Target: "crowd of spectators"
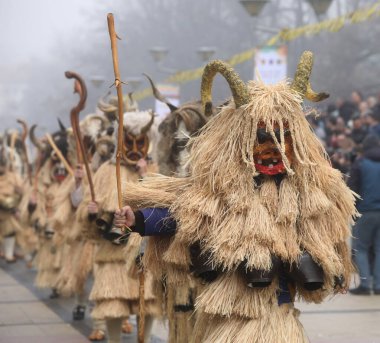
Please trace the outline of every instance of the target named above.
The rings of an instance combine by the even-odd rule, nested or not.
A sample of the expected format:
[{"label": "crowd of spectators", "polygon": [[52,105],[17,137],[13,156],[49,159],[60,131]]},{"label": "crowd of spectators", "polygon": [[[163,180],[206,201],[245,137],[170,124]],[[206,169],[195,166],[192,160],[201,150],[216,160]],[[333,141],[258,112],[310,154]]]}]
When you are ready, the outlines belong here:
[{"label": "crowd of spectators", "polygon": [[357,220],[352,229],[353,237],[352,244],[354,261],[356,265],[360,280],[358,287],[349,290],[352,295],[380,295],[380,96],[364,98],[360,92],[353,91],[349,100],[336,99],[335,103],[329,105],[326,111],[317,117],[310,116],[310,123],[318,137],[323,143],[330,157],[332,165],[344,174],[349,187],[360,196],[356,204],[357,208],[361,215]]},{"label": "crowd of spectators", "polygon": [[356,157],[361,154],[364,140],[368,135],[376,135],[380,137],[380,97],[370,96],[365,99],[359,91],[352,91],[349,101],[339,98],[335,102],[328,105],[327,110],[323,112],[318,116],[309,116],[311,125],[319,138],[323,143],[330,157],[332,165],[346,175],[348,175],[352,164]]}]

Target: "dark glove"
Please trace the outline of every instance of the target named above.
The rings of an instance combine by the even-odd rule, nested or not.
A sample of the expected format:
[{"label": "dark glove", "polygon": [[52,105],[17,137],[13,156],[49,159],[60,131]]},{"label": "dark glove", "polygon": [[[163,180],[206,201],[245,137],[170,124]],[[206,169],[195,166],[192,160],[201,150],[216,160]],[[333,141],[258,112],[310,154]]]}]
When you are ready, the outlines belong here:
[{"label": "dark glove", "polygon": [[111,242],[116,245],[120,245],[125,244],[127,243],[129,238],[130,232],[124,232],[119,228],[113,227],[112,225],[113,215],[111,216],[107,216],[96,219],[96,223],[99,232],[103,238]]}]

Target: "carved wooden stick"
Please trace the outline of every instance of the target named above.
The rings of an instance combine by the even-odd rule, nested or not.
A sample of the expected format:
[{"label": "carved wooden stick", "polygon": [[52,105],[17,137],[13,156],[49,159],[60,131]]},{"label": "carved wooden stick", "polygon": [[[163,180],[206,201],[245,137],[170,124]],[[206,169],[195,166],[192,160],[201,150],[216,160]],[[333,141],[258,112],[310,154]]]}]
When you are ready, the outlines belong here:
[{"label": "carved wooden stick", "polygon": [[76,73],[70,71],[66,71],[65,76],[69,79],[75,78],[74,92],[79,93],[80,97],[79,103],[72,109],[70,115],[77,148],[78,163],[80,163],[82,157],[85,168],[89,184],[90,191],[91,195],[91,200],[95,203],[95,195],[93,182],[88,160],[84,145],[83,140],[80,129],[79,121],[79,117],[80,111],[84,109],[87,96],[87,89],[83,79]]},{"label": "carved wooden stick", "polygon": [[73,170],[59,149],[54,142],[54,141],[50,134],[48,133],[46,133],[46,137],[50,145],[57,155],[60,160],[64,165],[66,169],[70,175],[74,176],[74,172]]},{"label": "carved wooden stick", "polygon": [[[118,195],[118,200],[119,208],[123,207],[122,206],[121,177],[120,168],[120,164],[122,156],[123,142],[123,104],[122,83],[120,77],[119,65],[118,60],[117,41],[118,37],[115,31],[113,13],[108,13],[107,18],[108,26],[111,43],[112,54],[115,80],[115,85],[117,90],[118,102],[118,113],[119,119],[117,152],[116,159],[116,171]],[[144,299],[145,295],[144,288],[144,276],[143,271],[141,271],[139,293],[140,301],[139,316],[138,339],[138,343],[144,343],[145,310],[145,306]]]},{"label": "carved wooden stick", "polygon": [[23,128],[22,138],[21,136],[22,141],[25,159],[26,169],[30,185],[32,185],[32,172],[31,167],[29,163],[29,158],[26,143],[26,139],[28,135],[28,128],[27,124],[24,120],[18,119],[17,118],[17,122],[21,124]]}]

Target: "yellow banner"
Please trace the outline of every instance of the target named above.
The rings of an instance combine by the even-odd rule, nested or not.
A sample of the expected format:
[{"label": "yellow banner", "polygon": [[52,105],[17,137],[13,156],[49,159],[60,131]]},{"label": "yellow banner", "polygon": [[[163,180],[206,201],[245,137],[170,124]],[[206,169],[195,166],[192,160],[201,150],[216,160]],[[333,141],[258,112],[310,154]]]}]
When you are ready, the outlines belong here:
[{"label": "yellow banner", "polygon": [[[380,16],[380,0],[372,6],[360,9],[345,15],[313,24],[310,24],[291,29],[284,29],[272,37],[262,45],[272,46],[278,43],[291,41],[303,36],[311,37],[325,31],[328,32],[339,32],[344,26],[352,24],[357,24]],[[165,83],[178,83],[180,84],[189,82],[201,78],[203,70],[203,66],[198,68],[180,71],[163,81]],[[255,52],[255,48],[233,55],[226,62],[233,66],[243,63],[252,59]],[[152,95],[151,88],[147,88],[134,94],[134,98],[138,101]]]}]

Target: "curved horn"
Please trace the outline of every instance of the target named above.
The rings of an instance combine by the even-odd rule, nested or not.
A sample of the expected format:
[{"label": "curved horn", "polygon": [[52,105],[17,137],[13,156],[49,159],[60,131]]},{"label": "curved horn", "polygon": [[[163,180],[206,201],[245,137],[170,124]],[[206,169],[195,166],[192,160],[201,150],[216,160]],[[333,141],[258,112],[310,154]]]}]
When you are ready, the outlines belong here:
[{"label": "curved horn", "polygon": [[109,122],[106,118],[100,115],[93,115],[89,118],[92,120],[93,119],[98,119],[101,123],[101,128],[104,129],[105,129],[107,125]]},{"label": "curved horn", "polygon": [[66,128],[60,119],[61,118],[57,118],[60,130],[60,131],[65,132],[66,132]]},{"label": "curved horn", "polygon": [[27,124],[24,120],[18,119],[17,118],[17,122],[22,125],[23,130],[22,135],[22,141],[25,142],[26,138],[28,135],[28,128]]},{"label": "curved horn", "polygon": [[151,117],[150,121],[141,129],[141,134],[146,134],[150,129],[154,122],[154,113],[151,111],[150,113]]},{"label": "curved horn", "polygon": [[150,83],[154,97],[161,102],[165,103],[169,108],[171,112],[173,112],[179,108],[175,106],[168,101],[159,91],[155,85],[153,81],[150,77],[150,76],[144,73],[141,75],[143,75],[147,78]]},{"label": "curved horn", "polygon": [[310,82],[310,78],[313,65],[313,53],[310,51],[304,51],[301,56],[297,68],[294,79],[290,87],[295,91],[299,93],[302,97],[314,102],[321,101],[329,97],[329,94],[324,92],[318,93],[314,92],[311,87]]},{"label": "curved horn", "polygon": [[101,97],[98,102],[98,108],[105,113],[108,113],[115,112],[118,110],[117,106],[112,105],[107,102],[106,102],[105,98],[109,96],[110,94],[110,92],[108,92],[105,96]]},{"label": "curved horn", "polygon": [[36,138],[35,134],[35,130],[37,126],[35,123],[30,129],[29,134],[30,139],[33,144],[38,150],[43,151],[44,149],[44,148],[41,142]]},{"label": "curved horn", "polygon": [[80,97],[80,99],[76,107],[74,108],[77,112],[78,113],[84,109],[86,100],[87,98],[87,90],[86,85],[84,81],[79,74],[76,73],[71,71],[66,71],[65,74],[66,78],[70,79],[74,78],[75,79],[74,88],[74,93],[78,93]]},{"label": "curved horn", "polygon": [[226,79],[232,92],[236,108],[248,103],[250,98],[247,86],[241,79],[231,66],[224,62],[219,60],[215,60],[210,62],[205,66],[202,77],[201,90],[201,98],[206,117],[212,115],[212,86],[213,80],[215,76],[218,72]]}]

